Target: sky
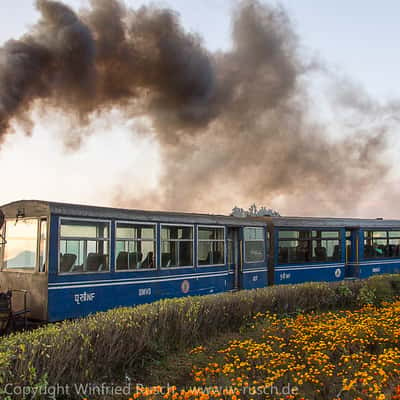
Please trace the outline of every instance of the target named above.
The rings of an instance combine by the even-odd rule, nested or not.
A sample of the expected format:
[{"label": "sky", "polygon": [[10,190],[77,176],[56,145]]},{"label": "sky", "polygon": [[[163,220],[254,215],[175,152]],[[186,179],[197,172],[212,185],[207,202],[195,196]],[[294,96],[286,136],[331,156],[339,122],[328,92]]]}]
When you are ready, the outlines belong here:
[{"label": "sky", "polygon": [[[162,169],[157,142],[150,137],[144,137],[121,119],[95,121],[92,128],[97,132],[95,136],[89,132],[78,150],[67,149],[64,144],[64,136],[57,133],[68,128],[62,115],[52,112],[45,115],[35,114],[33,118],[35,123],[32,135],[28,139],[20,129],[16,135],[9,135],[0,152],[0,168],[2,179],[0,204],[20,199],[40,199],[101,205],[119,205],[113,188],[122,188],[134,195],[149,192],[161,183],[160,178]],[[400,2],[393,0],[387,0],[383,3],[369,0],[318,2],[314,0],[285,0],[280,3],[288,10],[305,53],[317,59],[340,76],[348,77],[364,88],[369,95],[381,101],[400,98],[400,87],[399,83],[400,57],[397,47],[400,30],[398,19],[400,12]],[[206,47],[212,51],[228,49],[230,45],[230,15],[235,2],[228,0],[206,0],[200,1],[170,0],[155,3],[176,10],[187,30],[199,33],[204,39]],[[33,0],[1,0],[0,44],[10,39],[22,36],[39,18]],[[376,198],[367,203],[363,212],[368,216],[376,213],[375,204],[383,199]],[[83,0],[64,0],[76,10],[89,3]],[[317,82],[312,85],[315,96],[324,96],[324,87]],[[302,214],[302,210],[292,206],[283,210],[285,214]],[[131,0],[125,0],[132,8],[150,2]],[[230,212],[225,203],[219,210],[199,210],[206,211]],[[395,150],[393,161],[398,160]],[[322,107],[316,114],[325,112]],[[110,137],[113,145],[110,153]],[[238,204],[244,208],[250,204]]]}]

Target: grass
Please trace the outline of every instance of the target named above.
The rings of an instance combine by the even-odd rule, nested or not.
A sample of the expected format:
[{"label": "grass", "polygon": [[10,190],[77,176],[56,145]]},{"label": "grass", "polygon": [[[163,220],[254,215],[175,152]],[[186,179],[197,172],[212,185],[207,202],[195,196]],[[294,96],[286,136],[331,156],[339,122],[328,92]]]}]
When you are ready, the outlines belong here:
[{"label": "grass", "polygon": [[249,325],[258,313],[270,312],[281,316],[312,312],[320,312],[341,309],[354,309],[364,304],[378,305],[400,294],[400,275],[388,275],[376,277],[363,281],[353,281],[329,284],[325,283],[311,283],[270,287],[257,290],[206,296],[163,300],[150,304],[127,308],[121,308],[97,314],[84,319],[48,325],[33,331],[14,334],[0,339],[0,384],[8,383],[38,387],[48,384],[60,384],[122,381],[127,374],[134,381],[149,383],[156,382],[169,369],[171,359],[180,366],[178,375],[170,378],[184,379],[187,363],[178,355],[191,348],[225,335],[235,335]]}]

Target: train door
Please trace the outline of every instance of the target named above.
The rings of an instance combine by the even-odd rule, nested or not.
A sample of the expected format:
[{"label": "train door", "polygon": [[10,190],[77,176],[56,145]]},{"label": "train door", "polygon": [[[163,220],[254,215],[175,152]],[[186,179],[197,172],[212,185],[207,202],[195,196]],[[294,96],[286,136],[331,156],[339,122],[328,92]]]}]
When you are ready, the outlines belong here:
[{"label": "train door", "polygon": [[242,261],[242,245],[240,232],[240,228],[236,227],[229,227],[227,233],[227,261],[229,269],[230,277],[230,286],[231,290],[240,290],[241,288],[242,276],[241,278],[243,268]]},{"label": "train door", "polygon": [[359,268],[359,228],[346,228],[345,254],[346,276],[350,277],[354,277],[358,276]]}]

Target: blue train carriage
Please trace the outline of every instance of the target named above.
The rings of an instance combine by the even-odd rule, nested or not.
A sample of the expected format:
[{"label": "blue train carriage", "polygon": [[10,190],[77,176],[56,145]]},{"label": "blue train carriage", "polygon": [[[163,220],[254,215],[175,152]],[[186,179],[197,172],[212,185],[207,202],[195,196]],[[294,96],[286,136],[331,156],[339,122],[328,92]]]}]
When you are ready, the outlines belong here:
[{"label": "blue train carriage", "polygon": [[400,221],[377,219],[357,219],[301,217],[271,217],[270,222],[270,229],[272,237],[271,261],[270,268],[272,272],[270,284],[298,283],[312,281],[339,281],[346,278],[366,278],[374,274],[393,273],[400,272]]},{"label": "blue train carriage", "polygon": [[344,279],[346,275],[346,269],[344,257],[345,251],[343,239],[345,231],[342,220],[329,218],[276,217],[270,217],[272,242],[271,269],[274,271],[271,278],[275,284],[289,284],[313,281],[336,281]]},{"label": "blue train carriage", "polygon": [[1,246],[1,264],[0,283],[2,291],[9,288],[28,290],[32,319],[55,321],[82,316],[120,306],[128,306],[154,301],[161,298],[216,293],[233,290],[261,287],[267,285],[267,235],[265,222],[256,220],[214,215],[141,211],[66,204],[31,200],[14,202],[1,207],[7,219],[4,226],[5,245]]},{"label": "blue train carriage", "polygon": [[372,275],[388,273],[400,273],[400,221],[396,220],[387,220],[379,219],[375,220],[363,220],[359,231],[352,240],[359,243],[359,261],[356,257],[353,273],[361,278],[366,278]]}]

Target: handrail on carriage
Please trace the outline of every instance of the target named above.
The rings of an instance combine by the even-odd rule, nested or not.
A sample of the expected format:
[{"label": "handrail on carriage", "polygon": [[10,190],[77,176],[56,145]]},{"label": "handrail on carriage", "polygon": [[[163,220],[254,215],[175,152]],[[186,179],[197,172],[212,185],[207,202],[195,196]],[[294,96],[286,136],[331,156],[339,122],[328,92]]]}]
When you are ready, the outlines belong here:
[{"label": "handrail on carriage", "polygon": [[[27,297],[29,292],[27,290],[19,289],[11,289],[6,292],[0,292],[0,333],[6,333],[10,326],[14,331],[17,327],[16,325],[18,320],[22,319],[24,329],[28,328],[27,327],[27,315],[30,311],[27,306]],[[23,309],[13,310],[13,303],[12,299],[14,293],[23,293]]]}]

